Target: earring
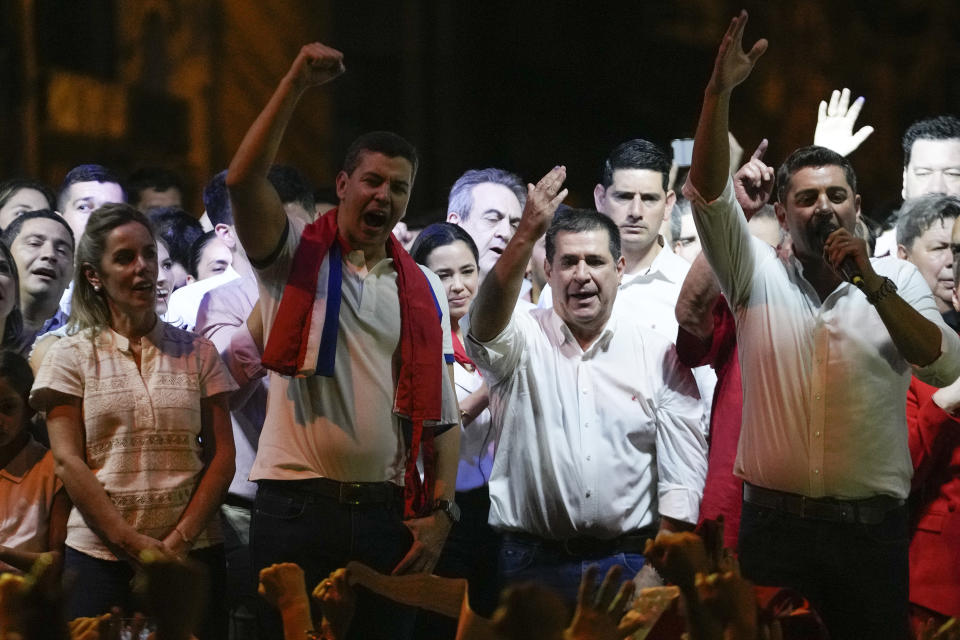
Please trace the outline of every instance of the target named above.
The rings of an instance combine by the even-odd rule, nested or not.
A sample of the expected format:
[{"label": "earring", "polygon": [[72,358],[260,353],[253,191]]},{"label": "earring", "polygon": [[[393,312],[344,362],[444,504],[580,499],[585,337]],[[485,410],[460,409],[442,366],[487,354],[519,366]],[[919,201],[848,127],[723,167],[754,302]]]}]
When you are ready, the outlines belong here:
[{"label": "earring", "polygon": [[94,285],[94,287],[93,287],[95,292],[98,293],[102,290],[101,289],[100,285]]}]

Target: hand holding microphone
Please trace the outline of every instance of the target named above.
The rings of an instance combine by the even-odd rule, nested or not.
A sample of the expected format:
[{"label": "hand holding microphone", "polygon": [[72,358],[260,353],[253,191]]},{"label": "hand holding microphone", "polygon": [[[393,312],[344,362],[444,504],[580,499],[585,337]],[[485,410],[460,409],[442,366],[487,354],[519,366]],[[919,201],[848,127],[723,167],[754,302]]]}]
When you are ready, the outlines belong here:
[{"label": "hand holding microphone", "polygon": [[824,248],[824,256],[827,262],[840,274],[842,278],[858,287],[863,287],[863,276],[853,256],[849,254],[843,257],[839,264],[834,263],[827,254],[826,245],[828,237],[834,232],[840,229],[839,225],[833,220],[829,219],[820,224],[817,229],[817,235],[819,240]]}]

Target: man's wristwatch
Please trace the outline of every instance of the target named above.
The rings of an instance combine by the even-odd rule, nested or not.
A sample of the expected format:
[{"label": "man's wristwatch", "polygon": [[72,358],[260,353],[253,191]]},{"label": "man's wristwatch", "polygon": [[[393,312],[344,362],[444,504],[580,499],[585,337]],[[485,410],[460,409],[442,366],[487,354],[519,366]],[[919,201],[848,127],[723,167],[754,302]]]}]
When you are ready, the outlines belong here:
[{"label": "man's wristwatch", "polygon": [[460,522],[461,518],[461,511],[459,507],[455,502],[441,499],[435,501],[433,511],[441,511],[455,524]]}]

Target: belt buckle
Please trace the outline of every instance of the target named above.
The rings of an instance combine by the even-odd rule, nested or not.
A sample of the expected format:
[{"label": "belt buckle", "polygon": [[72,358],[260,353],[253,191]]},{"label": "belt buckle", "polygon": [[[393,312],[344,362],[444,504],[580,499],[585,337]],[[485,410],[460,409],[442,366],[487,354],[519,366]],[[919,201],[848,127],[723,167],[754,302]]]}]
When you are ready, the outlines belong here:
[{"label": "belt buckle", "polygon": [[356,506],[361,504],[361,495],[362,485],[359,483],[353,482],[355,483],[340,483],[338,501],[342,504],[347,504]]}]

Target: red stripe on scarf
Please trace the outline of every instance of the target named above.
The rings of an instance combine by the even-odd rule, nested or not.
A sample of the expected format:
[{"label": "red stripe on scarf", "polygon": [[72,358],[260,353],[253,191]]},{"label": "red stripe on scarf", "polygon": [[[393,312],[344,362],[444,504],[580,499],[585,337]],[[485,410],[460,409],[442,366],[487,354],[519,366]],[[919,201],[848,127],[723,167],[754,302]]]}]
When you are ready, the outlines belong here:
[{"label": "red stripe on scarf", "polygon": [[[432,510],[436,463],[433,446],[433,429],[424,429],[424,420],[441,420],[443,375],[442,330],[432,289],[425,275],[391,233],[386,244],[387,255],[392,258],[396,273],[401,322],[400,357],[394,412],[410,420],[411,426],[405,473],[405,517],[412,517]],[[320,267],[330,248],[338,238],[337,211],[336,207],[305,228],[295,254],[276,316],[264,350],[263,363],[267,368],[287,376],[294,375],[304,360]],[[415,465],[422,448],[425,476],[422,481]]]}]

